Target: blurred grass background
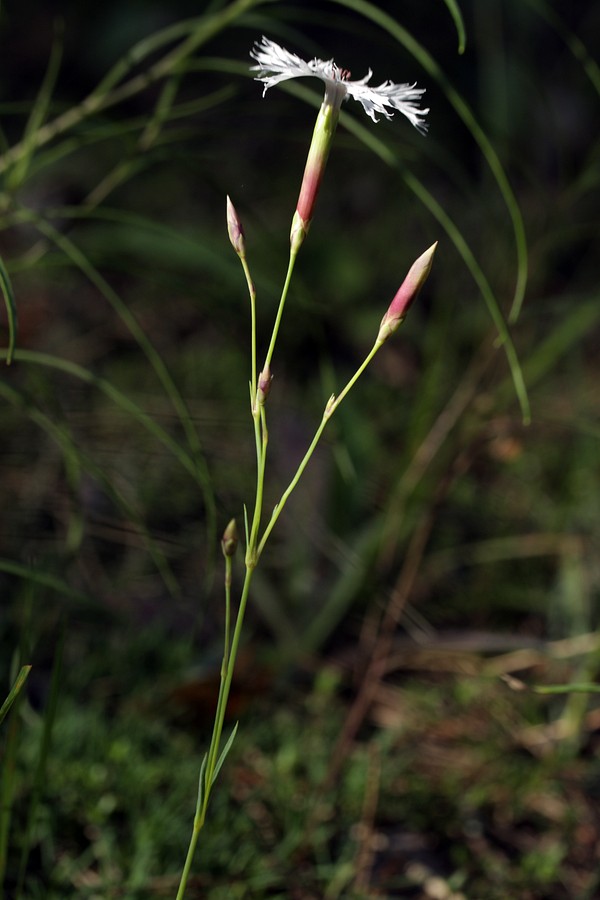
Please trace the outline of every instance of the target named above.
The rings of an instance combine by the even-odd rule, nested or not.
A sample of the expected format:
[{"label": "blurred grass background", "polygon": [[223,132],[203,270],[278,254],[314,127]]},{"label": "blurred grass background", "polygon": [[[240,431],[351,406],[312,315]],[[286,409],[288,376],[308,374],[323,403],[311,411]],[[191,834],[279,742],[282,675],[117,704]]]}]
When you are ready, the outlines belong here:
[{"label": "blurred grass background", "polygon": [[[270,503],[276,502],[313,434],[326,400],[360,364],[384,311],[413,259],[439,238],[433,274],[405,324],[339,411],[257,572],[231,715],[242,722],[203,836],[190,897],[386,897],[593,898],[598,891],[598,707],[592,693],[544,697],[518,686],[595,681],[600,665],[598,614],[599,426],[598,349],[599,11],[597,4],[511,0],[462,1],[466,41],[463,54],[449,3],[318,2],[107,3],[89,8],[64,1],[2,8],[0,253],[14,290],[20,325],[15,361],[0,372],[0,623],[2,700],[23,663],[34,666],[18,702],[2,725],[0,880],[6,898],[174,896],[189,836],[198,774],[216,697],[223,614],[218,537],[252,496],[254,454],[248,405],[249,313],[242,272],[226,237],[225,196],[229,192],[245,225],[250,265],[258,290],[259,333],[267,340],[285,268],[289,229],[321,87],[308,81],[263,92],[248,73],[250,45],[263,33],[304,56],[333,57],[359,79],[371,66],[374,81],[416,81],[427,89],[430,131],[424,139],[398,118],[372,126],[354,103],[346,104],[309,238],[300,257],[276,356],[270,406]],[[491,311],[507,319],[526,277],[525,301],[510,327],[531,404],[531,424],[526,426]],[[188,34],[198,45],[165,78],[143,79]],[[137,78],[141,89],[119,95],[119,87]],[[121,59],[112,84],[102,80]]]}]

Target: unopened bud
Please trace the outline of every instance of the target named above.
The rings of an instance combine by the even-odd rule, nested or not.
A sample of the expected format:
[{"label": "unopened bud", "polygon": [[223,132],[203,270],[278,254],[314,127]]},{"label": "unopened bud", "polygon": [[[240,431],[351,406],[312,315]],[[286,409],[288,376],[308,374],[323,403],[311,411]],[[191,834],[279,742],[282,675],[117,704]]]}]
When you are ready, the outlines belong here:
[{"label": "unopened bud", "polygon": [[306,237],[313,217],[316,201],[328,158],[339,117],[339,110],[346,90],[339,92],[333,91],[332,96],[326,95],[318,114],[308,154],[297,204],[291,227],[290,240],[292,252],[297,252]]},{"label": "unopened bud", "polygon": [[221,541],[222,552],[225,557],[232,557],[236,551],[238,543],[238,536],[236,520],[232,519],[228,524],[223,534]]},{"label": "unopened bud", "polygon": [[260,374],[258,379],[257,400],[259,406],[264,405],[269,394],[273,377],[271,373],[270,366],[267,364]]},{"label": "unopened bud", "polygon": [[229,196],[227,196],[227,225],[229,238],[234,249],[240,258],[244,258],[245,254],[245,243],[243,227],[233,204]]},{"label": "unopened bud", "polygon": [[414,262],[388,309],[381,322],[377,340],[381,344],[399,327],[426,280],[431,269],[433,257],[437,246],[437,241]]},{"label": "unopened bud", "polygon": [[329,418],[333,413],[337,405],[337,399],[335,394],[332,394],[329,399],[325,408],[324,414],[324,418]]}]

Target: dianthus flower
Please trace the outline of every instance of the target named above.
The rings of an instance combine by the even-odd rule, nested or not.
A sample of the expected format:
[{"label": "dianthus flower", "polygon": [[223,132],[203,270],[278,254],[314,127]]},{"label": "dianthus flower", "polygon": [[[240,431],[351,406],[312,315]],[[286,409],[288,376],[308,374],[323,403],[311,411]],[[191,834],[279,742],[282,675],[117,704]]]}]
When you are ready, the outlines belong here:
[{"label": "dianthus flower", "polygon": [[291,232],[292,246],[298,249],[307,233],[313,215],[316,198],[339,117],[340,106],[347,96],[357,100],[372,120],[377,123],[377,114],[390,119],[395,111],[401,112],[423,134],[426,130],[425,116],[429,110],[421,109],[418,105],[424,89],[408,84],[395,84],[388,80],[376,87],[368,85],[372,75],[372,69],[361,80],[350,81],[350,72],[341,68],[332,60],[325,61],[315,58],[308,62],[263,36],[262,40],[255,44],[250,56],[258,63],[251,70],[259,73],[255,77],[264,84],[263,95],[271,87],[285,80],[301,77],[316,77],[325,83],[325,95],[317,118]]}]

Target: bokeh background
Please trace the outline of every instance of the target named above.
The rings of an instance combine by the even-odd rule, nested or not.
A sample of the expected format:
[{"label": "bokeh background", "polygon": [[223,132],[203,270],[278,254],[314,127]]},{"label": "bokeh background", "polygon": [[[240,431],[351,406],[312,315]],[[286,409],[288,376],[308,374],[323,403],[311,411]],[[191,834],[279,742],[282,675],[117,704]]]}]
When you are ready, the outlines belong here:
[{"label": "bokeh background", "polygon": [[[19,324],[16,358],[0,371],[0,628],[2,700],[23,663],[33,667],[18,701],[1,725],[0,881],[6,898],[174,896],[191,828],[200,759],[209,739],[218,683],[224,616],[219,535],[253,497],[253,437],[248,405],[249,307],[242,271],[226,237],[225,196],[230,194],[245,226],[249,263],[258,291],[259,344],[265,351],[286,267],[289,229],[322,86],[306,79],[263,92],[249,72],[249,49],[262,33],[305,57],[334,58],[356,78],[416,82],[427,89],[429,132],[424,138],[399,116],[374,125],[351,100],[345,105],[311,231],[299,258],[273,368],[267,509],[278,501],[313,435],[328,396],[343,385],[368,352],[383,313],[413,260],[438,239],[433,273],[406,322],[339,409],[255,576],[229,724],[241,723],[211,809],[189,897],[593,898],[599,888],[598,709],[593,690],[600,665],[598,531],[600,509],[598,347],[600,10],[597,4],[516,0],[397,2],[180,2],[24,3],[0,10],[1,257],[14,291]],[[197,46],[160,79],[153,68],[192,34]],[[571,683],[589,689],[544,695],[539,689]]]}]

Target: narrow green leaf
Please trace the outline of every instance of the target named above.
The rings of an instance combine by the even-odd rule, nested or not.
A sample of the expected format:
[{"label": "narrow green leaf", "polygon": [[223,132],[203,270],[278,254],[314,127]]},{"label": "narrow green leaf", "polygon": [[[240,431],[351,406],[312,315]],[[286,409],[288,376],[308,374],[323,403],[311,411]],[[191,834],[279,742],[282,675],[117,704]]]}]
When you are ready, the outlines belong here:
[{"label": "narrow green leaf", "polygon": [[528,266],[528,252],[523,219],[519,206],[505,171],[493,146],[461,94],[451,86],[438,64],[425,48],[404,28],[388,14],[365,0],[329,0],[358,13],[377,24],[402,45],[440,86],[448,100],[471,133],[483,155],[502,195],[510,217],[514,234],[517,266],[515,288],[508,322],[514,323],[518,318],[524,298],[527,280]]},{"label": "narrow green leaf", "polygon": [[32,666],[30,665],[26,665],[21,668],[17,677],[6,699],[0,708],[0,723],[3,721],[19,694],[31,670]]},{"label": "narrow green leaf", "polygon": [[63,623],[57,644],[51,678],[48,698],[44,715],[44,721],[38,759],[34,776],[25,829],[22,845],[17,888],[15,898],[19,900],[24,885],[30,852],[34,842],[34,833],[36,816],[46,778],[47,768],[60,691],[63,657],[66,629]]},{"label": "narrow green leaf", "polygon": [[89,596],[70,588],[66,582],[59,578],[42,570],[38,570],[20,563],[16,561],[4,558],[0,558],[0,571],[20,578],[32,583],[85,603],[94,603],[93,599]]},{"label": "narrow green leaf", "polygon": [[[198,475],[196,465],[187,452],[159,424],[128,397],[110,382],[96,375],[89,370],[75,363],[65,359],[36,351],[19,350],[15,351],[15,360],[56,369],[64,372],[97,388],[123,410],[129,414],[151,434],[170,450],[192,477],[197,479]],[[5,355],[5,351],[0,350],[0,359]]]},{"label": "narrow green leaf", "polygon": [[[570,313],[563,316],[554,329],[531,351],[523,367],[525,382],[530,389],[544,377],[571,348],[596,328],[600,319],[600,300],[599,296],[583,297],[579,295],[563,295],[561,299],[565,309],[571,309]],[[511,387],[508,382],[499,386],[496,392],[497,401],[501,406],[509,401]],[[546,298],[545,304],[552,305],[553,298]]]},{"label": "narrow green leaf", "polygon": [[455,0],[444,0],[456,27],[458,39],[458,52],[461,56],[465,52],[466,46],[466,31],[462,14],[458,4]]},{"label": "narrow green leaf", "polygon": [[0,258],[0,286],[4,299],[7,312],[9,331],[9,341],[6,356],[6,362],[9,366],[13,357],[16,344],[17,322],[16,307],[14,294],[9,276],[1,257]]},{"label": "narrow green leaf", "polygon": [[249,528],[248,511],[245,503],[243,507],[244,517],[245,539],[245,544],[247,549],[249,542]]},{"label": "narrow green leaf", "polygon": [[[528,424],[531,418],[529,401],[519,361],[506,320],[491,286],[459,228],[427,189],[402,163],[396,152],[374,134],[373,129],[366,128],[357,120],[343,111],[340,115],[340,122],[366,146],[382,159],[386,164],[398,171],[408,187],[419,199],[444,229],[462,258],[478,287],[499,335],[508,362],[515,391],[520,405],[523,421]],[[285,84],[285,89],[315,106],[319,106],[321,101],[320,97],[297,83]]]},{"label": "narrow green leaf", "polygon": [[205,508],[207,523],[207,539],[210,544],[216,543],[216,503],[209,471],[202,449],[198,433],[188,408],[164,361],[136,319],[120,296],[103,277],[77,245],[44,219],[23,208],[23,213],[30,218],[31,223],[61,251],[87,278],[108,302],[128,329],[147,358],[179,418],[190,449],[196,480],[201,489]]},{"label": "narrow green leaf", "polygon": [[[88,118],[144,91],[152,84],[171,75],[201,46],[252,8],[260,5],[267,0],[234,0],[229,5],[215,13],[178,23],[152,35],[133,47],[109,72],[98,86],[78,105],[70,108],[53,120],[48,122],[36,130],[34,144],[36,149],[75,127]],[[181,42],[167,51],[157,61],[130,77],[129,81],[120,84],[126,75],[151,53],[172,42],[181,36]],[[0,173],[13,166],[27,150],[22,140],[0,156]]]},{"label": "narrow green leaf", "polygon": [[545,0],[526,0],[536,11],[556,32],[563,40],[574,57],[581,65],[589,80],[600,96],[600,66],[590,53],[581,39],[569,29],[567,25]]},{"label": "narrow green leaf", "polygon": [[10,191],[14,191],[22,184],[26,177],[36,148],[36,136],[46,117],[58,75],[62,56],[62,34],[58,33],[55,37],[46,71],[38,93],[31,110],[25,129],[22,141],[23,151],[7,179],[7,186]]},{"label": "narrow green leaf", "polygon": [[204,781],[208,755],[205,753],[203,757],[200,769],[199,776],[198,790],[195,816],[197,820],[200,815],[203,803],[204,793]]},{"label": "narrow green leaf", "polygon": [[211,781],[211,787],[214,785],[221,768],[231,748],[237,732],[239,723],[236,723],[226,743],[223,748],[215,766]]},{"label": "narrow green leaf", "polygon": [[600,684],[596,683],[570,683],[572,684],[554,685],[533,685],[532,689],[535,693],[542,694],[555,694],[578,693],[600,693]]},{"label": "narrow green leaf", "polygon": [[30,419],[47,433],[59,446],[63,454],[66,469],[80,467],[93,476],[99,483],[107,494],[123,512],[127,519],[133,523],[145,541],[149,552],[171,596],[180,597],[181,588],[165,556],[159,549],[138,511],[128,499],[125,494],[105,473],[101,468],[75,445],[71,436],[64,428],[27,401],[21,393],[0,381],[0,395],[4,395],[12,404],[21,408]]}]

